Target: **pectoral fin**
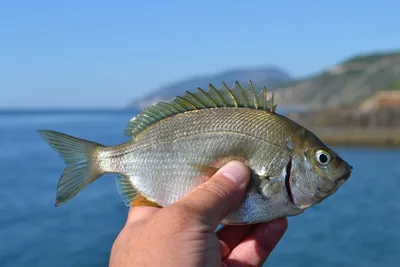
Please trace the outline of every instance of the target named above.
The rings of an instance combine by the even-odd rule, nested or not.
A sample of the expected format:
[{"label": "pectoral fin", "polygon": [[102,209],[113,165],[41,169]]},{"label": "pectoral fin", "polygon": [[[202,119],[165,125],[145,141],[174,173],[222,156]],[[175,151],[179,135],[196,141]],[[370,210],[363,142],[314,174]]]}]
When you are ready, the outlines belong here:
[{"label": "pectoral fin", "polygon": [[203,174],[210,177],[214,175],[219,169],[211,166],[202,165],[198,164],[187,164],[197,170]]}]

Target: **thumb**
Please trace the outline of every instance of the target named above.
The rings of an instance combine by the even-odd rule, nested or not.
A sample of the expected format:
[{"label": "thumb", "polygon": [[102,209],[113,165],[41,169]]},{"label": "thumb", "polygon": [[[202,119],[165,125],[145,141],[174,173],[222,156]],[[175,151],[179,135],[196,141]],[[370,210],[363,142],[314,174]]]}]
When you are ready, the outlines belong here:
[{"label": "thumb", "polygon": [[200,220],[214,229],[222,219],[226,216],[240,203],[250,179],[250,172],[248,167],[239,161],[231,161],[223,167],[208,180],[196,188],[179,201],[180,203],[185,205],[189,212],[193,212],[197,217]]}]

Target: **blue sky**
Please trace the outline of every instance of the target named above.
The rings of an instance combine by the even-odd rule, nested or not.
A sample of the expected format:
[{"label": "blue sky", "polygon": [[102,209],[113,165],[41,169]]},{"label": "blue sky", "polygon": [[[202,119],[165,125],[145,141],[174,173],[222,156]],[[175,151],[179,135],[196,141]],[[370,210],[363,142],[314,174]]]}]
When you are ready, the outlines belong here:
[{"label": "blue sky", "polygon": [[400,49],[399,18],[400,0],[308,1],[212,1],[208,0],[198,1],[81,1],[76,0],[64,1],[10,1],[0,2],[0,108],[11,107],[112,107],[125,106],[131,98],[143,96],[147,92],[159,86],[195,75],[220,71],[228,68],[259,65],[277,65],[295,76],[307,75],[332,65],[353,54],[378,50]]}]

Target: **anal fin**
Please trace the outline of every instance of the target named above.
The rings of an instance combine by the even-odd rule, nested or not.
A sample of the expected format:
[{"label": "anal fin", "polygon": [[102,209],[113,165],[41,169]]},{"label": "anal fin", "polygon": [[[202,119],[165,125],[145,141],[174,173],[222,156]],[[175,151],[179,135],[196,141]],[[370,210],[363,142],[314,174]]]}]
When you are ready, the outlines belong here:
[{"label": "anal fin", "polygon": [[133,186],[130,180],[127,176],[120,174],[117,175],[116,184],[117,190],[119,194],[126,206],[129,206],[132,201],[137,197],[138,193],[136,189]]},{"label": "anal fin", "polygon": [[130,207],[137,206],[146,206],[157,207],[161,208],[161,206],[156,203],[149,200],[137,191],[132,184],[128,176],[123,175],[118,173],[116,181],[117,186],[117,190],[119,194],[126,206]]},{"label": "anal fin", "polygon": [[142,195],[141,194],[137,194],[137,195],[130,204],[131,207],[140,206],[144,206],[153,207],[162,208],[161,206],[156,203],[151,201]]}]

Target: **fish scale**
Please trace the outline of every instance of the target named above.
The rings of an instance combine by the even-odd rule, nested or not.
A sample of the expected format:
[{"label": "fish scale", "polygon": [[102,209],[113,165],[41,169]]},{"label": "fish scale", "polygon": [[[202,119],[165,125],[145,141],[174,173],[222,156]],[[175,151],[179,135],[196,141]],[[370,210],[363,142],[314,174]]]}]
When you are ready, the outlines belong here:
[{"label": "fish scale", "polygon": [[279,142],[280,145],[285,145],[287,139],[296,129],[295,125],[285,124],[283,120],[280,122],[268,113],[258,110],[227,108],[211,109],[193,111],[177,115],[159,122],[134,138],[136,143],[136,148],[150,144],[154,144],[160,142],[171,141],[185,136],[208,132],[230,132],[228,131],[238,132],[261,139],[268,138],[268,133],[269,129],[274,129],[275,133],[280,135],[284,138],[278,140],[272,135],[268,141]]},{"label": "fish scale", "polygon": [[224,224],[249,224],[265,222],[284,216],[295,216],[333,194],[350,176],[352,167],[309,130],[289,119],[275,112],[274,98],[267,99],[266,87],[257,95],[251,82],[245,89],[236,81],[234,87],[229,89],[224,82],[219,90],[210,84],[207,92],[200,88],[195,92],[179,96],[167,103],[161,102],[146,108],[130,120],[124,132],[131,139],[123,143],[113,146],[106,146],[93,142],[50,130],[42,130],[38,132],[50,146],[59,153],[67,165],[60,178],[57,188],[56,206],[66,203],[88,185],[106,173],[117,173],[117,189],[124,203],[129,206],[152,206],[163,207],[173,204],[195,188],[208,180],[218,169],[231,160],[240,160],[251,169],[251,179],[241,203],[220,222]]},{"label": "fish scale", "polygon": [[[164,143],[144,152],[137,151],[128,154],[120,160],[126,163],[126,169],[120,171],[125,173],[130,177],[133,184],[136,188],[140,188],[140,191],[149,198],[163,205],[169,205],[181,197],[190,190],[197,186],[204,181],[199,171],[192,168],[187,164],[198,164],[207,166],[211,166],[214,159],[230,155],[245,156],[251,162],[257,148],[252,137],[241,136],[238,139],[235,134],[230,137],[225,136],[221,137],[218,133],[194,135],[181,140],[177,146],[170,143]],[[141,163],[142,168],[138,170],[130,163],[135,161],[134,157],[143,159]],[[183,190],[174,189],[178,185],[182,186]],[[237,150],[244,144],[243,152]],[[173,201],[168,203],[167,197]],[[185,153],[180,152],[184,147]],[[227,147],[226,142],[232,144]],[[165,190],[156,190],[159,188]],[[168,165],[168,168],[163,167]]]}]

